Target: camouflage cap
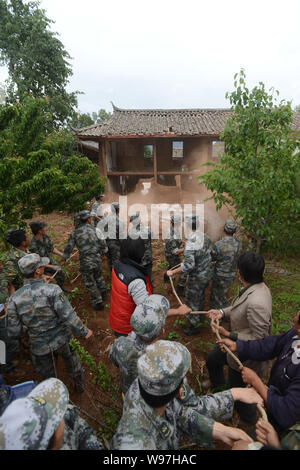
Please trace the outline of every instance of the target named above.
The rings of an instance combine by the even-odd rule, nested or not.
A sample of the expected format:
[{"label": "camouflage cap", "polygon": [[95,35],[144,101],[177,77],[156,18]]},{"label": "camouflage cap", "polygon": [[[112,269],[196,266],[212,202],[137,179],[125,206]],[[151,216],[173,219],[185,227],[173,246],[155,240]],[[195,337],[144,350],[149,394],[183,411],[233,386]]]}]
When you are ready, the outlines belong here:
[{"label": "camouflage cap", "polygon": [[147,299],[141,304],[136,307],[131,317],[130,323],[133,330],[136,334],[138,336],[145,341],[151,341],[158,337],[164,326],[166,317],[170,307],[169,301],[164,296],[154,294],[147,297]]},{"label": "camouflage cap", "polygon": [[29,225],[34,235],[35,234],[39,231],[39,230],[45,228],[43,227],[47,226],[47,223],[40,221],[32,221],[34,222],[30,222]]},{"label": "camouflage cap", "polygon": [[18,265],[20,270],[22,274],[26,275],[30,275],[32,273],[37,269],[42,266],[46,266],[46,265],[50,264],[50,259],[46,257],[42,257],[42,259],[39,254],[33,253],[31,253],[24,256],[18,261]]},{"label": "camouflage cap", "polygon": [[237,227],[237,223],[232,219],[227,219],[229,220],[226,220],[224,225],[224,229],[227,233],[232,234],[236,231]]},{"label": "camouflage cap", "polygon": [[178,342],[159,340],[147,347],[144,354],[138,359],[138,376],[140,383],[145,391],[150,394],[156,396],[164,396],[174,391],[178,387],[185,376],[191,364],[191,356],[187,348]]},{"label": "camouflage cap", "polygon": [[191,228],[193,224],[197,223],[197,225],[199,221],[199,217],[197,215],[193,214],[191,215],[186,215],[184,219],[187,226]]},{"label": "camouflage cap", "polygon": [[129,217],[130,222],[132,222],[136,219],[140,220],[140,212],[136,212],[136,213],[131,214]]},{"label": "camouflage cap", "polygon": [[91,216],[91,215],[90,211],[86,210],[81,210],[83,211],[78,212],[78,214],[76,214],[80,220],[80,221],[84,222],[88,220]]},{"label": "camouflage cap", "polygon": [[27,397],[14,400],[6,409],[0,418],[0,450],[46,450],[50,440],[64,416],[69,402],[69,394],[65,385],[59,379],[51,378],[40,383],[31,391]]},{"label": "camouflage cap", "polygon": [[118,202],[114,202],[111,204],[111,208],[114,210],[119,210],[120,208],[120,204]]}]

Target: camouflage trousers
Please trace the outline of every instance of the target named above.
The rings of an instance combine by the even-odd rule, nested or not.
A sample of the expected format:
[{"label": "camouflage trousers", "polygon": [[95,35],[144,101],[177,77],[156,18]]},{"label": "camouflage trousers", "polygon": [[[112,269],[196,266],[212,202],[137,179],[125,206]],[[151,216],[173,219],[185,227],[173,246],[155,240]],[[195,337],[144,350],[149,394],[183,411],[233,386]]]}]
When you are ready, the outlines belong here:
[{"label": "camouflage trousers", "polygon": [[86,266],[83,268],[81,267],[82,278],[85,285],[90,294],[93,306],[102,302],[102,297],[101,293],[106,291],[106,286],[104,278],[102,272],[102,268],[100,263],[99,266],[90,266],[88,270]]},{"label": "camouflage trousers", "polygon": [[106,254],[110,272],[111,272],[112,268],[116,262],[118,262],[120,258],[120,244],[118,240],[111,240],[107,239],[106,242],[108,248],[108,252]]},{"label": "camouflage trousers", "polygon": [[[205,303],[205,290],[209,284],[212,276],[212,271],[210,270],[203,273],[189,275],[185,294],[185,304],[190,307],[194,311],[203,311]],[[199,314],[187,314],[186,316],[192,327],[196,327],[203,322],[207,318],[203,315]]]},{"label": "camouflage trousers", "polygon": [[7,333],[6,324],[6,318],[1,316],[0,321],[0,341],[3,341],[5,344],[5,364],[0,364],[0,372],[9,372],[14,366],[13,361],[19,353],[19,340],[14,338],[8,337]]},{"label": "camouflage trousers", "polygon": [[35,370],[41,377],[43,381],[51,377],[56,377],[58,358],[59,357],[63,358],[68,375],[73,379],[78,376],[83,375],[83,372],[81,364],[80,359],[77,353],[73,351],[69,344],[70,343],[66,343],[51,353],[44,355],[39,356],[32,354],[32,360]]},{"label": "camouflage trousers", "polygon": [[228,290],[233,283],[235,278],[235,273],[230,277],[221,277],[214,274],[213,279],[212,286],[210,296],[210,309],[218,309],[228,307],[229,303],[226,296]]}]

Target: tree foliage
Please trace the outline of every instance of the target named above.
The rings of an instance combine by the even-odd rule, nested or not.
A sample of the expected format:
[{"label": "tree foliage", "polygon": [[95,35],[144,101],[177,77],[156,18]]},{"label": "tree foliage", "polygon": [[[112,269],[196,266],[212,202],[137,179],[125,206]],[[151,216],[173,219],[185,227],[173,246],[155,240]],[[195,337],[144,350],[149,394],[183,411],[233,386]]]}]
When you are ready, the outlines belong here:
[{"label": "tree foliage", "polygon": [[299,136],[291,130],[292,112],[290,103],[283,100],[278,103],[278,93],[272,89],[267,92],[262,82],[251,91],[246,87],[244,70],[234,76],[235,91],[225,96],[230,100],[233,115],[227,122],[221,138],[225,143],[225,152],[218,163],[200,178],[211,192],[218,210],[224,205],[231,206],[235,215],[246,233],[250,234],[257,242],[257,252],[263,239],[269,246],[276,249],[283,249],[294,242],[300,231],[300,194],[296,189],[299,176]]},{"label": "tree foliage", "polygon": [[16,105],[0,108],[0,236],[9,226],[24,226],[24,219],[32,217],[35,211],[43,213],[49,213],[55,210],[77,211],[85,208],[86,201],[92,199],[96,193],[104,191],[104,180],[100,177],[97,165],[93,164],[89,159],[77,153],[75,143],[72,136],[64,130],[47,134],[48,123],[51,118],[48,99],[28,97],[23,101]]},{"label": "tree foliage", "polygon": [[53,117],[52,124],[58,127],[65,123],[73,113],[77,103],[77,92],[69,93],[66,90],[72,71],[70,63],[71,58],[56,34],[50,30],[50,25],[55,22],[46,17],[44,10],[39,8],[39,1],[7,0],[0,0],[0,63],[7,66],[9,75],[7,90],[7,104],[13,103],[17,100],[22,100],[24,96],[30,94],[36,97],[48,97],[50,110]]},{"label": "tree foliage", "polygon": [[79,114],[81,113],[74,113],[72,121],[72,126],[77,129],[89,126],[95,124],[105,122],[111,118],[112,114],[104,109],[101,109],[97,112]]}]

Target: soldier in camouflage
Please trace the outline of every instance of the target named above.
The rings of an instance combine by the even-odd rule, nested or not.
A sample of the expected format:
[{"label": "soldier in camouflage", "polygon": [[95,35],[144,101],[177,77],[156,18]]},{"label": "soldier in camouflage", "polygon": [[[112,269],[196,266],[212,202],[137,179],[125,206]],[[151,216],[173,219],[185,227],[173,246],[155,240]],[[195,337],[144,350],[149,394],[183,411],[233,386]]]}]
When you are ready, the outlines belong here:
[{"label": "soldier in camouflage", "polygon": [[[197,216],[186,217],[186,222],[187,226],[192,232],[187,238],[184,251],[184,260],[180,267],[173,270],[168,270],[167,273],[170,276],[183,272],[188,274],[188,280],[186,289],[185,300],[186,304],[194,311],[204,311],[205,290],[211,280],[213,272],[213,268],[211,255],[212,243],[208,235],[197,229]],[[201,331],[200,326],[203,316],[196,314],[188,314],[187,318],[190,324],[189,328],[184,329],[184,334],[191,335],[197,334]]]},{"label": "soldier in camouflage", "polygon": [[93,217],[94,226],[96,227],[99,221],[101,221],[104,215],[103,212],[103,208],[102,206],[104,195],[102,194],[95,196],[95,201],[92,206],[91,212],[91,216]]},{"label": "soldier in camouflage", "polygon": [[138,359],[144,352],[148,344],[156,340],[163,331],[165,320],[168,314],[170,306],[169,302],[165,297],[158,295],[151,295],[141,304],[136,307],[131,317],[130,322],[133,331],[127,336],[122,336],[117,339],[112,346],[109,353],[109,357],[115,366],[119,367],[121,374],[121,391],[125,394],[137,376],[137,363]]},{"label": "soldier in camouflage", "polygon": [[66,246],[63,253],[63,257],[67,260],[69,257],[75,245],[76,245],[79,251],[80,263],[80,269],[83,281],[90,294],[94,310],[104,310],[104,305],[102,300],[106,300],[107,292],[105,281],[102,272],[102,266],[101,253],[107,253],[107,247],[104,239],[100,239],[97,235],[96,229],[92,226],[91,215],[89,211],[84,210],[78,213],[74,218],[74,224],[75,228],[70,235]]},{"label": "soldier in camouflage", "polygon": [[152,233],[150,227],[146,226],[141,223],[141,218],[139,212],[132,214],[129,218],[129,220],[132,225],[131,229],[128,232],[128,237],[135,239],[141,238],[144,242],[145,250],[144,255],[142,259],[141,264],[145,269],[152,285],[152,267],[153,263],[152,252]]},{"label": "soldier in camouflage", "polygon": [[111,213],[103,217],[102,221],[97,225],[102,231],[106,240],[106,244],[108,249],[107,253],[107,257],[110,273],[115,263],[119,261],[120,257],[120,248],[121,238],[124,233],[124,226],[123,222],[119,219],[119,212],[120,208],[119,203],[115,202],[111,204]]},{"label": "soldier in camouflage", "polygon": [[[182,241],[181,234],[179,228],[181,224],[181,217],[177,214],[171,215],[171,227],[166,236],[164,251],[165,257],[168,264],[167,270],[169,270],[181,264],[181,260],[180,255],[184,252],[184,248],[182,246]],[[184,296],[184,290],[187,278],[187,274],[182,272],[179,276],[176,290],[178,295]],[[164,282],[169,282],[169,276],[166,274],[164,274]]]},{"label": "soldier in camouflage", "polygon": [[80,417],[78,408],[69,404],[69,394],[65,385],[58,379],[50,378],[37,385],[29,394],[27,397],[16,400],[9,405],[0,418],[0,450],[104,450],[103,446],[96,436],[91,427]]},{"label": "soldier in camouflage", "polygon": [[57,255],[63,258],[63,254],[56,248],[54,246],[50,238],[46,232],[47,223],[39,221],[35,221],[29,223],[31,229],[34,236],[31,241],[29,247],[29,252],[39,254],[41,258],[44,257],[48,257],[50,261],[49,266],[45,268],[45,274],[54,275],[56,272],[55,279],[57,284],[64,290],[63,286],[65,278],[64,273],[62,269],[58,264],[52,257],[52,253]]},{"label": "soldier in camouflage", "polygon": [[4,305],[0,312],[0,340],[4,342],[6,347],[6,364],[0,364],[0,372],[11,372],[15,367],[13,360],[16,358],[19,351],[19,340],[13,338],[9,338],[7,334],[7,324],[6,305],[11,294],[13,293],[23,285],[23,277],[18,266],[18,262],[22,257],[26,255],[30,241],[25,231],[19,229],[11,228],[4,233],[6,241],[12,245],[11,249],[3,263],[2,271],[0,274],[0,304]]},{"label": "soldier in camouflage", "polygon": [[19,268],[26,279],[22,288],[18,290],[10,297],[7,307],[7,314],[8,318],[7,333],[9,337],[17,338],[22,334],[23,326],[27,328],[33,364],[36,370],[43,379],[55,376],[55,361],[60,355],[65,363],[68,375],[73,379],[76,391],[82,392],[84,377],[79,357],[69,346],[72,333],[81,338],[89,338],[94,332],[85,327],[65,296],[59,286],[45,283],[42,279],[45,264],[49,264],[49,258],[42,258],[37,254],[28,254],[19,260]]},{"label": "soldier in camouflage", "polygon": [[111,449],[118,450],[178,450],[181,436],[187,437],[200,446],[211,447],[214,438],[230,444],[240,439],[244,439],[248,442],[253,441],[245,432],[236,428],[232,428],[215,421],[216,419],[225,420],[232,416],[234,400],[238,398],[249,401],[262,403],[260,396],[252,389],[236,389],[202,397],[197,397],[186,381],[185,376],[191,366],[191,356],[186,347],[176,342],[158,340],[146,348],[145,352],[138,360],[138,377],[131,386],[126,395],[123,410],[123,414],[111,443]]},{"label": "soldier in camouflage", "polygon": [[233,220],[228,219],[224,225],[224,236],[220,241],[216,242],[211,253],[212,258],[215,263],[210,299],[210,309],[218,309],[229,305],[226,295],[228,290],[233,283],[235,278],[237,267],[237,260],[242,251],[242,243],[233,236],[237,228],[237,223]]}]

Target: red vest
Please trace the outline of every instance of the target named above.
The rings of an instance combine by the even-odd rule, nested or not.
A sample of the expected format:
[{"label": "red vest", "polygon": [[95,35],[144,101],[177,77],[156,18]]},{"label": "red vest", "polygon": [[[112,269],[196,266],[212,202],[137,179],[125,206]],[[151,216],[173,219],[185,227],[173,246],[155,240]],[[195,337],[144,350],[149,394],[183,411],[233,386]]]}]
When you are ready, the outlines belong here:
[{"label": "red vest", "polygon": [[[109,325],[116,333],[129,334],[132,330],[130,323],[131,316],[136,306],[132,298],[128,292],[128,285],[134,280],[140,278],[144,280],[148,294],[148,295],[152,295],[152,287],[148,276],[145,276],[135,268],[129,267],[130,271],[130,277],[124,272],[127,268],[129,266],[119,262],[112,270],[111,283],[111,294],[109,318]],[[117,271],[120,277],[117,276],[115,270]],[[121,270],[121,277],[120,275]]]}]

